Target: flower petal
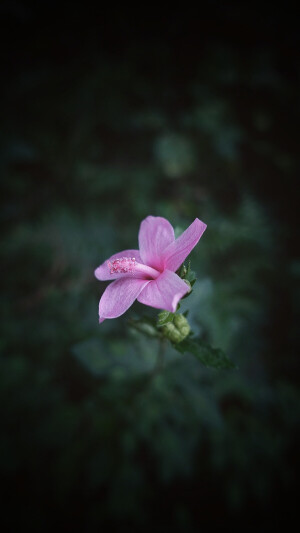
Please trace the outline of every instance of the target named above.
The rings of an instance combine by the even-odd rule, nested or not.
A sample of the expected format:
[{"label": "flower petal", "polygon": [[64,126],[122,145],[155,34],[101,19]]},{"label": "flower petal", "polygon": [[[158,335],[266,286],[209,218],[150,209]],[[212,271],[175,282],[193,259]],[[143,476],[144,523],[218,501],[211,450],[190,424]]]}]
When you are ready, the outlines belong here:
[{"label": "flower petal", "polygon": [[99,320],[101,323],[104,319],[115,318],[123,314],[133,303],[142,290],[149,282],[149,280],[127,278],[123,278],[114,281],[107,287],[102,296],[99,303]]},{"label": "flower petal", "polygon": [[123,257],[128,257],[132,258],[134,257],[137,261],[142,263],[140,256],[139,250],[125,250],[113,255],[96,269],[94,272],[96,278],[101,281],[111,280],[120,278],[124,278],[126,275],[123,273],[119,273],[121,274],[115,273],[111,274],[107,264],[109,260],[111,262],[115,259]]},{"label": "flower petal", "polygon": [[175,312],[179,301],[185,294],[189,292],[189,289],[186,283],[176,274],[166,269],[158,278],[149,282],[147,286],[145,286],[140,294],[137,298],[139,302],[152,307],[165,310],[172,312]]},{"label": "flower petal", "polygon": [[166,268],[175,272],[180,266],[196,245],[207,227],[205,223],[196,218],[192,224],[172,243],[170,244],[164,252],[165,268]]},{"label": "flower petal", "polygon": [[149,216],[142,221],[139,232],[139,243],[140,255],[144,263],[159,270],[163,268],[163,261],[162,254],[166,247],[175,241],[174,231],[172,225],[165,218]]}]

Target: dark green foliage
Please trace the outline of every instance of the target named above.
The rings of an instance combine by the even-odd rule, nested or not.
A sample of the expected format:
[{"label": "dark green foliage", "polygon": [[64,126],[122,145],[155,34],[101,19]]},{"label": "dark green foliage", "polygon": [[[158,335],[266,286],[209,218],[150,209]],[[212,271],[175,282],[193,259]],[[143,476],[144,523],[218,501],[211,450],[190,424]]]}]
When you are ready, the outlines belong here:
[{"label": "dark green foliage", "polygon": [[208,345],[204,343],[200,340],[195,338],[187,338],[179,343],[174,345],[175,349],[182,353],[190,353],[196,357],[205,367],[219,369],[229,369],[236,368],[234,364],[225,354],[221,349],[215,349]]},{"label": "dark green foliage", "polygon": [[[300,398],[298,388],[298,326],[299,296],[295,288],[299,280],[297,188],[298,132],[299,124],[293,32],[278,33],[278,20],[271,9],[265,22],[256,13],[238,21],[239,12],[226,6],[213,10],[212,18],[195,17],[191,31],[181,32],[182,17],[153,15],[161,30],[153,39],[134,19],[134,36],[128,18],[116,8],[112,43],[104,53],[105,29],[92,21],[72,20],[71,11],[56,2],[44,16],[32,6],[22,10],[17,4],[2,10],[9,29],[8,59],[3,67],[1,111],[1,211],[0,392],[1,426],[0,451],[3,531],[119,531],[142,532],[166,530],[194,533],[226,529],[253,531],[277,526],[283,518],[283,531],[296,501]],[[188,319],[194,333],[174,346],[162,336],[163,328],[174,322],[174,314],[153,310],[136,302],[124,317],[98,324],[98,301],[106,285],[95,280],[93,270],[116,251],[136,247],[140,221],[149,214],[167,217],[179,233],[198,216],[208,227],[191,256],[192,272],[188,261],[179,272],[193,290],[180,303],[180,313]],[[255,34],[255,46],[246,41]],[[15,40],[13,28],[19,31],[20,39]],[[50,22],[46,32],[42,20]]]}]

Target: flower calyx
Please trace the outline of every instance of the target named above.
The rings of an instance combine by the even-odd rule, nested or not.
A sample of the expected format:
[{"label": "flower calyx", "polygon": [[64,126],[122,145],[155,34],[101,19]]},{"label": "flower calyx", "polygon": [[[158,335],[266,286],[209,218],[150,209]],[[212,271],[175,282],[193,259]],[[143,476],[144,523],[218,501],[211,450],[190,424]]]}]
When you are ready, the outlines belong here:
[{"label": "flower calyx", "polygon": [[180,342],[184,339],[190,334],[191,330],[189,323],[185,315],[180,313],[176,314],[163,311],[158,316],[157,327],[160,328],[162,335],[172,342],[176,344]]}]

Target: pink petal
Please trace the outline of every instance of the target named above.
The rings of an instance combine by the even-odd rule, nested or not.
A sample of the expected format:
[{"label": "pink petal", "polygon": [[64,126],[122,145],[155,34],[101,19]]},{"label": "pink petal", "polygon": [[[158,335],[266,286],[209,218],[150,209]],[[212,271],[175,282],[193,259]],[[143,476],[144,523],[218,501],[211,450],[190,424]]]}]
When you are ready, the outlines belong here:
[{"label": "pink petal", "polygon": [[163,261],[162,256],[164,249],[175,240],[173,227],[165,218],[149,216],[142,221],[139,232],[139,241],[140,255],[144,263],[159,270],[163,270]]},{"label": "pink petal", "polygon": [[99,303],[99,320],[101,323],[104,319],[115,318],[123,314],[133,303],[143,289],[149,282],[149,280],[138,279],[122,278],[114,281],[107,287],[102,296]]},{"label": "pink petal", "polygon": [[119,252],[113,255],[95,270],[94,274],[97,279],[103,281],[116,279],[125,277],[125,275],[116,273],[112,274],[110,272],[107,262],[110,261],[112,262],[115,259],[123,257],[131,257],[131,258],[135,257],[136,261],[141,262],[140,254],[138,250],[127,250]]},{"label": "pink petal", "polygon": [[166,269],[158,278],[149,282],[147,286],[145,286],[140,294],[137,298],[139,302],[152,307],[169,311],[175,312],[179,301],[189,290],[187,284],[176,274]]},{"label": "pink petal", "polygon": [[166,268],[175,272],[180,266],[196,245],[207,227],[205,223],[196,218],[192,224],[172,243],[170,244],[164,252],[165,268]]}]

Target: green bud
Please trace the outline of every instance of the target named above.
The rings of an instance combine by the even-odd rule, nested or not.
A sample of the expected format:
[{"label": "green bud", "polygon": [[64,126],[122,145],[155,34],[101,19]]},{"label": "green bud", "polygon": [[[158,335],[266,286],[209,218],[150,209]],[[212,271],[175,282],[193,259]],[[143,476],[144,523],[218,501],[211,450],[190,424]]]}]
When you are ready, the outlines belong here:
[{"label": "green bud", "polygon": [[180,342],[189,335],[190,331],[190,326],[186,318],[183,314],[176,314],[172,322],[168,322],[162,329],[164,336],[168,338],[171,342],[176,343]]},{"label": "green bud", "polygon": [[181,278],[185,278],[185,277],[187,273],[187,269],[185,265],[183,264],[182,264],[178,272],[178,274]]}]

